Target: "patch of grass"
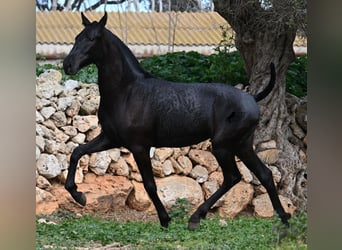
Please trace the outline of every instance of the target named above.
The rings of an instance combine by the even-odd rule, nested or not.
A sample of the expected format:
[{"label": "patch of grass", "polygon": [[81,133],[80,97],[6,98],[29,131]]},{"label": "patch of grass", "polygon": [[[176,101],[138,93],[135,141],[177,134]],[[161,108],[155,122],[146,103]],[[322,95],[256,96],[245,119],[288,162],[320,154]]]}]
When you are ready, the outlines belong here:
[{"label": "patch of grass", "polygon": [[[54,215],[45,217],[47,221],[51,220],[57,222],[54,224],[38,223],[37,217],[36,236],[36,241],[37,249],[45,249],[44,246],[53,246],[59,248],[65,247],[68,249],[73,249],[77,247],[91,247],[95,245],[107,245],[117,241],[123,246],[129,246],[129,249],[237,249],[307,249],[306,238],[306,213],[302,213],[297,215],[291,219],[291,226],[288,230],[281,226],[278,218],[264,219],[252,217],[240,217],[233,219],[227,219],[225,224],[220,223],[220,217],[201,220],[200,230],[190,232],[187,228],[187,219],[182,219],[178,217],[172,221],[167,229],[161,228],[158,222],[129,222],[123,223],[113,220],[103,219],[98,215],[78,217],[66,213],[64,214]],[[285,230],[286,234],[280,242],[280,236]],[[184,211],[181,209],[177,208],[178,211]]]}]

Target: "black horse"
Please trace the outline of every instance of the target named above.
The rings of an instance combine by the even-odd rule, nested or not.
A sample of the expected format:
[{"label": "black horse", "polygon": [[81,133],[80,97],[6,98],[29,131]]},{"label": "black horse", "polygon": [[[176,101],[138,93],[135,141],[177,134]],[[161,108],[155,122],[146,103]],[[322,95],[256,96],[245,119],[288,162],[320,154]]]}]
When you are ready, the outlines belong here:
[{"label": "black horse", "polygon": [[190,84],[174,83],[153,77],[142,69],[139,63],[127,46],[115,35],[105,28],[107,17],[106,12],[99,22],[91,22],[82,14],[82,22],[85,28],[76,36],[75,44],[63,63],[64,71],[68,74],[75,74],[84,66],[94,63],[98,69],[98,82],[100,94],[100,103],[98,113],[99,122],[103,131],[93,140],[76,148],[71,155],[69,169],[65,186],[75,200],[82,205],[86,205],[86,197],[82,192],[78,192],[74,180],[76,168],[78,161],[82,155],[123,146],[131,151],[142,175],[144,186],[156,209],[162,226],[166,228],[171,220],[157,194],[157,189],[153,175],[149,153],[150,147],[179,147],[196,144],[210,137],[212,144],[212,151],[222,169],[224,180],[220,188],[193,213],[189,220],[189,229],[195,229],[199,227],[200,219],[204,218],[212,205],[233,186],[241,180],[241,175],[235,163],[235,156],[239,157],[245,164],[258,178],[266,189],[274,207],[284,224],[288,225],[289,214],[285,212],[280,202],[273,180],[271,171],[264,165],[253,150],[253,135],[259,119],[259,110],[256,103],[268,95],[271,91],[275,83],[275,68],[271,63],[271,76],[269,85],[255,97],[228,85],[216,83],[209,84],[197,83]]}]

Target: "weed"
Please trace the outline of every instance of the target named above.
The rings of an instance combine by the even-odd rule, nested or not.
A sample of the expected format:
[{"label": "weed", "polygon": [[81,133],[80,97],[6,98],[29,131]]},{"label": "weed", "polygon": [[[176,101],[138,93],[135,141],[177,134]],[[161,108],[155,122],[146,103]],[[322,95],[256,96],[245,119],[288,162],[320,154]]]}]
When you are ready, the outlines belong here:
[{"label": "weed", "polygon": [[191,208],[190,203],[187,198],[177,198],[175,204],[173,205],[172,206],[170,211],[169,214],[173,220],[178,220],[182,221],[189,217],[189,212]]}]

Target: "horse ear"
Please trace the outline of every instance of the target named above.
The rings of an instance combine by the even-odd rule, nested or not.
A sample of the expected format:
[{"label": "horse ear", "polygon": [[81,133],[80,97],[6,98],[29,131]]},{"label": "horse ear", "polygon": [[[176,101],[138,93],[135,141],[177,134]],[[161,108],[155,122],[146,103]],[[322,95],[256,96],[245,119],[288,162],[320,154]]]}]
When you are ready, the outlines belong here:
[{"label": "horse ear", "polygon": [[85,16],[83,13],[84,12],[81,12],[82,22],[83,25],[86,26],[90,24],[90,22]]},{"label": "horse ear", "polygon": [[104,15],[99,22],[99,24],[102,24],[100,25],[104,27],[106,25],[107,19],[107,13],[106,11]]}]

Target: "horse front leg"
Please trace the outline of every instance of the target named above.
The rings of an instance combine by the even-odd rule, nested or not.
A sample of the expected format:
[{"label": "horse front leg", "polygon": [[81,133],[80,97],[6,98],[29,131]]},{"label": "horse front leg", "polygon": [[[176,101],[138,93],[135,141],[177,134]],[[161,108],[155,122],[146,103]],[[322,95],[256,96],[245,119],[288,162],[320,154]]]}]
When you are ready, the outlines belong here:
[{"label": "horse front leg", "polygon": [[74,182],[77,165],[79,160],[83,155],[106,150],[114,147],[107,137],[101,132],[98,136],[91,141],[85,144],[80,145],[73,150],[70,160],[70,165],[69,165],[67,177],[65,185],[65,189],[70,193],[74,200],[83,206],[87,205],[86,204],[86,196],[81,192],[77,192],[77,186]]},{"label": "horse front leg", "polygon": [[157,211],[159,219],[161,226],[167,228],[171,219],[157,194],[157,187],[153,175],[151,161],[149,155],[149,150],[141,146],[135,146],[130,149],[138,166],[141,175],[143,180],[144,187],[146,191],[151,199]]}]

